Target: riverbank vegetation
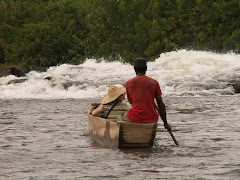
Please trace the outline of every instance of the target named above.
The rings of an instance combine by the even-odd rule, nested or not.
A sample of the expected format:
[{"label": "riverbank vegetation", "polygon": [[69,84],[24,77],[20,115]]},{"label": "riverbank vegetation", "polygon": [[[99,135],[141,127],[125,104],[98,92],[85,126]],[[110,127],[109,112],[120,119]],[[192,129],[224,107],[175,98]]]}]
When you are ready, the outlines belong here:
[{"label": "riverbank vegetation", "polygon": [[184,48],[198,50],[209,50],[217,52],[224,52],[233,51],[239,54],[240,50],[240,0],[234,0],[135,0],[48,0],[0,0],[0,67],[5,68],[9,65],[18,65],[24,68],[25,71],[33,70],[42,70],[48,67],[63,63],[78,64],[83,62],[87,58],[105,58],[109,60],[115,60],[121,57],[123,61],[129,62],[136,57],[145,57],[153,60],[162,53]]}]

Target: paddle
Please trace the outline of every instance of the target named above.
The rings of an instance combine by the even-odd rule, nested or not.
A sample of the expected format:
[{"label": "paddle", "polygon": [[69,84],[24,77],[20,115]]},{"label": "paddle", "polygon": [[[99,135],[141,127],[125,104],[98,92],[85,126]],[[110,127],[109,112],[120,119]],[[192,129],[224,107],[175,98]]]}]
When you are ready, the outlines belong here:
[{"label": "paddle", "polygon": [[168,131],[170,134],[174,142],[178,147],[179,145],[173,134],[171,130],[168,130]]},{"label": "paddle", "polygon": [[[178,147],[179,145],[171,130],[167,129],[171,136],[174,142]],[[160,116],[160,112],[158,107],[156,103],[155,104],[156,109]]]}]

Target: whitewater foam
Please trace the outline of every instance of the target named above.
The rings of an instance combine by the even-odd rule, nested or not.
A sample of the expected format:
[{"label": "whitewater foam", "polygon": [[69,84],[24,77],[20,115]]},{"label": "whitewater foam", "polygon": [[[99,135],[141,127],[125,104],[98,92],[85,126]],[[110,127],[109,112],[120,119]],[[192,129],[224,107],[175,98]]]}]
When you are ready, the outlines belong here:
[{"label": "whitewater foam", "polygon": [[[45,72],[30,71],[26,76],[28,80],[21,83],[8,84],[9,81],[16,79],[21,79],[12,75],[10,76],[0,78],[0,98],[30,98],[53,99],[76,98],[99,98],[107,93],[107,89],[110,85],[119,84],[124,85],[128,79],[135,77],[135,73],[133,68],[130,64],[120,62],[122,61],[108,62],[104,60],[99,62],[94,59],[87,59],[83,64],[77,65],[62,64],[62,65],[51,67]],[[147,75],[157,80],[160,84],[164,96],[201,96],[224,95],[232,95],[235,93],[230,83],[240,79],[240,55],[232,53],[224,54],[219,54],[211,52],[197,51],[180,50],[161,54],[154,62],[148,62],[148,68]],[[50,80],[43,79],[46,77],[51,77]]]}]

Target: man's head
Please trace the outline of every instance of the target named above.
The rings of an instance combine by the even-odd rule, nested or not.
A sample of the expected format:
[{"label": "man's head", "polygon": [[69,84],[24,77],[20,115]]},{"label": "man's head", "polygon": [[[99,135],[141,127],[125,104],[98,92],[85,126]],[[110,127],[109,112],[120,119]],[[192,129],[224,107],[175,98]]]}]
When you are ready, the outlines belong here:
[{"label": "man's head", "polygon": [[138,74],[145,74],[147,69],[147,60],[144,58],[138,58],[134,60],[134,69],[137,75]]}]

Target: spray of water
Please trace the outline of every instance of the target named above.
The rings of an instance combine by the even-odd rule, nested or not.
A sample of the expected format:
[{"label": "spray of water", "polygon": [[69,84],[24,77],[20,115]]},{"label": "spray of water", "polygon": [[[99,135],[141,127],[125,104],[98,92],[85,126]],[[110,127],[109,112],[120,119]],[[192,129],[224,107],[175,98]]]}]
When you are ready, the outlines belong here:
[{"label": "spray of water", "polygon": [[[12,75],[10,76],[0,78],[0,98],[25,98],[57,99],[72,98],[98,98],[106,94],[108,86],[115,84],[120,84],[124,85],[127,80],[134,77],[135,73],[133,67],[129,64],[120,62],[108,62],[103,60],[99,63],[94,59],[87,59],[82,65],[74,65],[64,64],[57,66],[51,67],[45,72],[41,72],[32,71],[27,74],[26,79],[19,83],[9,83],[10,80],[21,79]],[[226,54],[218,54],[210,52],[196,51],[180,50],[161,54],[154,62],[148,62],[148,68],[147,75],[155,79],[159,82],[161,88],[164,96],[201,96],[224,95],[233,95],[234,91],[230,83],[240,79],[240,55],[232,53]],[[47,77],[52,77],[49,80],[45,79]]]}]

